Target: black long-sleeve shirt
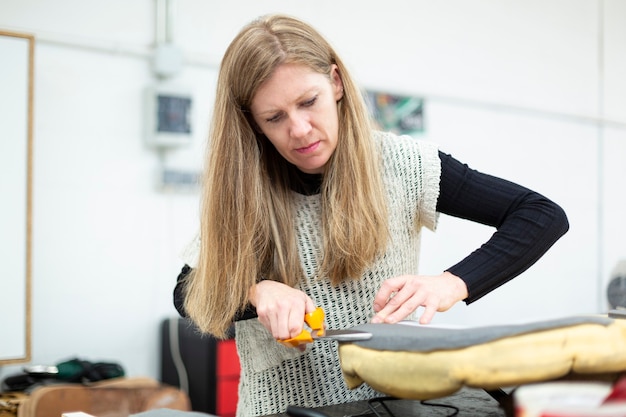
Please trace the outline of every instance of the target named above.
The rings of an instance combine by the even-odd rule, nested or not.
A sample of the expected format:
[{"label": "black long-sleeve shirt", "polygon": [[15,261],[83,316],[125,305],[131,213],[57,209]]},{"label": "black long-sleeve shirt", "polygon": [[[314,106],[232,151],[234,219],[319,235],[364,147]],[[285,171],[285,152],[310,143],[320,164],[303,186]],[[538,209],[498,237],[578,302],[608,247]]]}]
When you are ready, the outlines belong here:
[{"label": "black long-sleeve shirt", "polygon": [[[495,227],[496,231],[488,241],[465,258],[446,270],[462,279],[467,285],[469,296],[464,302],[470,304],[522,273],[535,263],[569,228],[567,216],[560,206],[538,193],[511,182],[476,171],[447,154],[439,151],[441,165],[440,192],[436,208],[438,212]],[[181,316],[187,316],[184,307],[184,279],[192,269],[186,264],[179,275],[174,292],[174,305]],[[321,175],[302,174],[295,191],[304,194],[318,193],[321,182]],[[251,305],[234,320],[248,319],[256,316],[255,309]]]}]

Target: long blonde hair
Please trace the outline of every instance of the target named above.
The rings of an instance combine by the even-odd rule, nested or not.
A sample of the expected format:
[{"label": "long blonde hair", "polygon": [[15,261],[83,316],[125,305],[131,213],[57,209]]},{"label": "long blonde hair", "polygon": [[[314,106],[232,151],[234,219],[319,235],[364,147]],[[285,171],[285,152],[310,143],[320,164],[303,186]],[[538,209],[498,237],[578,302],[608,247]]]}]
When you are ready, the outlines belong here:
[{"label": "long blonde hair", "polygon": [[220,67],[209,143],[201,212],[201,238],[199,262],[187,280],[185,309],[201,331],[224,337],[235,315],[247,307],[250,288],[261,279],[271,279],[293,286],[304,276],[296,245],[291,181],[293,166],[280,156],[271,143],[255,127],[249,112],[251,102],[260,85],[283,63],[299,63],[330,77],[332,64],[336,64],[343,83],[344,95],[338,104],[339,120],[338,145],[326,168],[321,188],[324,254],[318,277],[329,277],[335,284],[345,279],[357,279],[384,249],[388,239],[386,202],[379,170],[380,166],[378,151],[372,139],[370,120],[362,95],[334,50],[320,34],[302,21],[284,15],[273,15],[261,18],[244,27],[228,47]]}]

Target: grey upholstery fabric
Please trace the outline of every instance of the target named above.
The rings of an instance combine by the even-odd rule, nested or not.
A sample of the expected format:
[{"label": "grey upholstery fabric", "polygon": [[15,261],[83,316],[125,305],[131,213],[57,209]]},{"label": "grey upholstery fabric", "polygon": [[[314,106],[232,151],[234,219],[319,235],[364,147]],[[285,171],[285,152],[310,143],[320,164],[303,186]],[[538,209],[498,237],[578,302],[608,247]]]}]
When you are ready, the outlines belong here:
[{"label": "grey upholstery fabric", "polygon": [[488,342],[507,337],[582,324],[596,324],[606,326],[612,323],[613,319],[602,317],[588,316],[590,317],[570,317],[518,324],[460,328],[449,328],[424,325],[413,325],[404,323],[392,324],[364,324],[353,327],[354,330],[368,331],[374,336],[370,340],[352,342],[359,346],[376,350],[430,352],[428,351],[457,349]]}]

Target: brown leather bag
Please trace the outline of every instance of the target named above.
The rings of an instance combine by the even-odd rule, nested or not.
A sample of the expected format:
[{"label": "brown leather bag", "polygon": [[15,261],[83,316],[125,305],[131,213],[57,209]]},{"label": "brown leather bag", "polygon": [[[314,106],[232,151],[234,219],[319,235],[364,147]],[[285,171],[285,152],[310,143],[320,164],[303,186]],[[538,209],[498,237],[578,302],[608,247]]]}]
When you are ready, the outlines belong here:
[{"label": "brown leather bag", "polygon": [[18,406],[18,417],[60,417],[62,413],[81,411],[99,417],[127,417],[131,414],[146,411],[164,408],[183,411],[191,411],[191,405],[187,394],[177,388],[163,384],[153,379],[147,378],[119,378],[94,383],[88,385],[76,383],[56,384],[39,387],[33,390],[28,399]]}]

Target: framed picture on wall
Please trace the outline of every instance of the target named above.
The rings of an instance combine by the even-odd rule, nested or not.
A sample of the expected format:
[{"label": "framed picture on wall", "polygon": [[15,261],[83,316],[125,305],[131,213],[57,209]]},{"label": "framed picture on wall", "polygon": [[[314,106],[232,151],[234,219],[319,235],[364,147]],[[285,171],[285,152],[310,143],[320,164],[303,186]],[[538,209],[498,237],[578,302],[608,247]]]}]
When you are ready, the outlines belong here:
[{"label": "framed picture on wall", "polygon": [[368,90],[366,93],[366,101],[369,109],[375,121],[381,130],[390,131],[399,134],[404,134],[414,136],[421,135],[424,131],[424,102],[423,98],[405,95],[400,95]]},{"label": "framed picture on wall", "polygon": [[0,113],[3,117],[0,127],[0,165],[3,173],[0,179],[0,191],[3,201],[0,207],[0,228],[2,235],[0,242],[0,265],[2,265],[0,316],[0,365],[28,362],[31,356],[31,238],[32,189],[33,83],[34,36],[0,30],[0,54],[2,61],[0,68]]}]

